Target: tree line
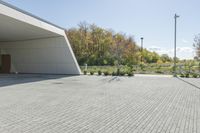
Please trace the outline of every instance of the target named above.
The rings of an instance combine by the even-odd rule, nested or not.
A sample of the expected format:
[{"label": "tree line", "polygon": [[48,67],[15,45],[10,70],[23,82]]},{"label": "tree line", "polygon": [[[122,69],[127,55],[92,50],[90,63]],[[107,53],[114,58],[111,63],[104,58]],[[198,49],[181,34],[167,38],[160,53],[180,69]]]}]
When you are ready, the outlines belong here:
[{"label": "tree line", "polygon": [[73,28],[66,30],[66,33],[76,57],[79,64],[79,65],[83,65],[87,64],[91,66],[117,65],[133,65],[140,64],[141,62],[141,57],[144,64],[145,63],[150,63],[167,62],[171,62],[172,60],[168,55],[164,55],[160,56],[155,52],[148,51],[147,49],[143,49],[141,52],[141,48],[135,43],[134,37],[121,33],[117,33],[112,30],[104,29],[94,24],[90,24],[83,22],[79,24],[77,28]]}]

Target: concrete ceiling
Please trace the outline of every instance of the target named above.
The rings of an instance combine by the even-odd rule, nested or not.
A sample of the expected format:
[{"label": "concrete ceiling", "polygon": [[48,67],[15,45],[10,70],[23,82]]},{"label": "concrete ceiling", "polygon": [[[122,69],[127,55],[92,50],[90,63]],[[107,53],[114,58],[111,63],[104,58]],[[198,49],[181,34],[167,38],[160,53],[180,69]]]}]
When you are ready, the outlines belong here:
[{"label": "concrete ceiling", "polygon": [[0,14],[0,42],[18,41],[28,40],[35,39],[46,38],[50,37],[54,37],[61,36],[57,34],[50,31],[48,31],[44,29],[31,25],[24,22],[22,22],[13,18]]}]

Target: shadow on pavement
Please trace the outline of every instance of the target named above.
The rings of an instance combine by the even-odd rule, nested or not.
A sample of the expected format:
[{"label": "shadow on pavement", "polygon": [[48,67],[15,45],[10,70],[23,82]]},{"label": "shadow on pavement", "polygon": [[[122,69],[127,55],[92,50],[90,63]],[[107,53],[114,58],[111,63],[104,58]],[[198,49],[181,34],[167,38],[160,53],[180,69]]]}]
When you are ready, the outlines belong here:
[{"label": "shadow on pavement", "polygon": [[120,81],[120,78],[117,76],[113,77],[108,81],[110,83],[114,81]]},{"label": "shadow on pavement", "polygon": [[10,86],[13,85],[22,84],[34,82],[45,81],[45,80],[58,79],[66,77],[71,77],[74,75],[69,76],[71,75],[50,75],[34,74],[0,74],[0,87]]},{"label": "shadow on pavement", "polygon": [[108,76],[106,77],[101,80],[102,82],[106,82],[110,83],[116,81],[121,81],[120,77],[118,76]]},{"label": "shadow on pavement", "polygon": [[200,87],[194,84],[192,84],[192,83],[185,80],[181,78],[178,77],[176,78],[194,87],[198,89],[200,89]]}]

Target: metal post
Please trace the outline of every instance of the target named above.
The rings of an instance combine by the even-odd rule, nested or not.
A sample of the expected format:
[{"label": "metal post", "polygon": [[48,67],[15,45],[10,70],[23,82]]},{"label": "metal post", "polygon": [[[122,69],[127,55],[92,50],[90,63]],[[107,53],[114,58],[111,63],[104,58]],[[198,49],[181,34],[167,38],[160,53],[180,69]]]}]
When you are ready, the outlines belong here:
[{"label": "metal post", "polygon": [[86,65],[85,63],[85,71],[87,71],[88,67],[87,63]]},{"label": "metal post", "polygon": [[176,60],[177,62],[176,57],[177,59],[176,54],[176,45],[177,31],[177,18],[179,17],[176,13],[174,17],[175,21],[175,26],[174,39],[174,77],[178,76],[177,75],[176,70]]}]

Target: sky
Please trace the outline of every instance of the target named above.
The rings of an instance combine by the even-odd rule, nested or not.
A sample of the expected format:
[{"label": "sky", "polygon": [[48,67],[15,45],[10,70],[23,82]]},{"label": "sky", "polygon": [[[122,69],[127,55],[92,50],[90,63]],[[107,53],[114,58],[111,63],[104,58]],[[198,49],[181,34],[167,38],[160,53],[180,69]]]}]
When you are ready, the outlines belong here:
[{"label": "sky", "polygon": [[20,8],[40,17],[64,28],[68,29],[69,28],[76,27],[81,22],[86,22],[91,24],[95,24],[103,28],[108,29],[112,29],[116,32],[124,33],[129,36],[133,36],[138,45],[140,45],[140,38],[144,36],[144,47],[149,50],[157,52],[160,54],[167,54],[173,57],[174,37],[174,14],[177,13],[180,17],[177,21],[177,54],[178,58],[185,59],[192,59],[195,55],[193,44],[194,36],[200,33],[200,18],[199,14],[200,10],[199,6],[200,4],[200,0],[3,0],[9,3]]}]

